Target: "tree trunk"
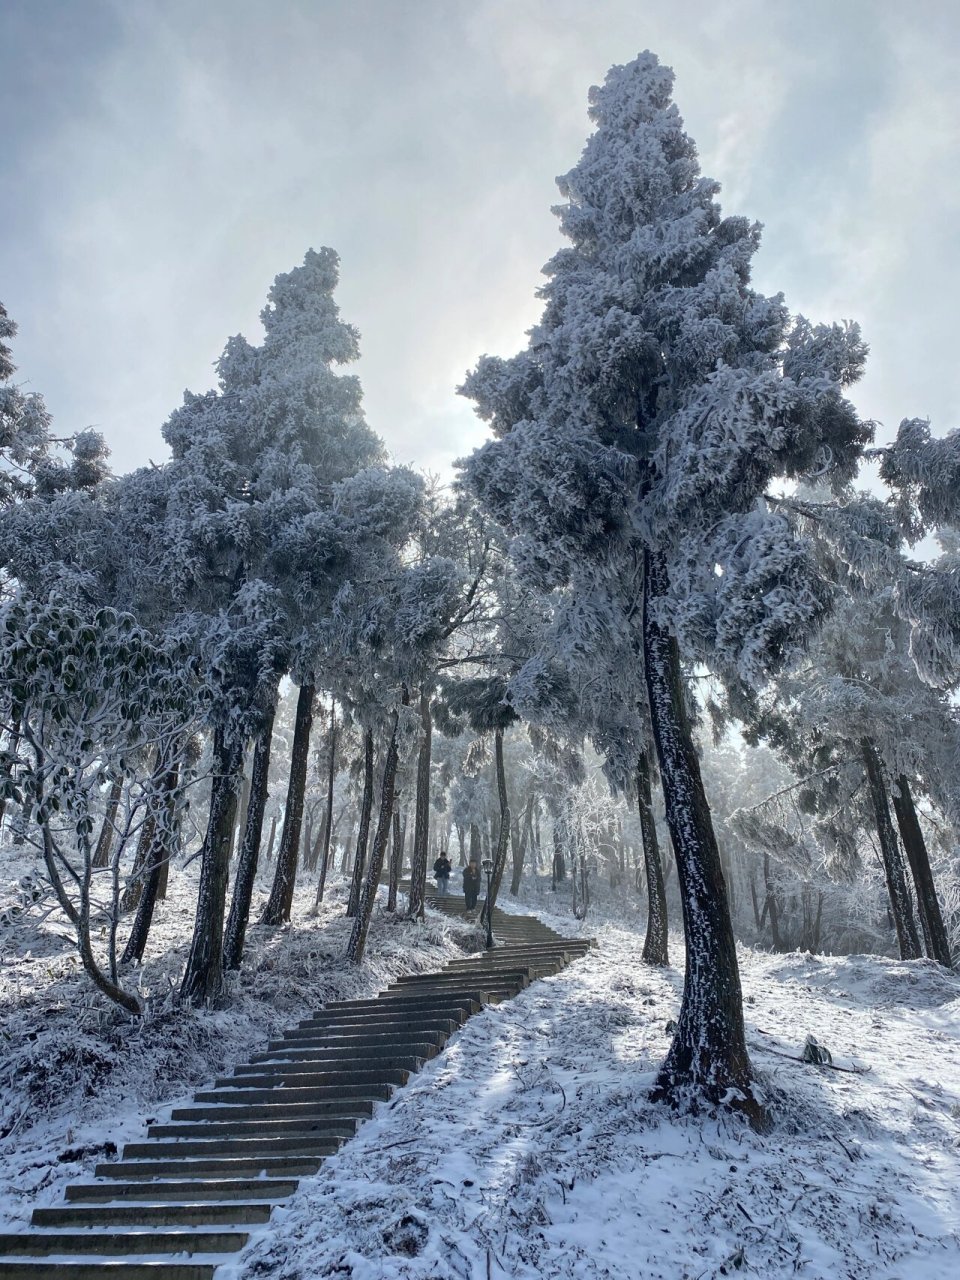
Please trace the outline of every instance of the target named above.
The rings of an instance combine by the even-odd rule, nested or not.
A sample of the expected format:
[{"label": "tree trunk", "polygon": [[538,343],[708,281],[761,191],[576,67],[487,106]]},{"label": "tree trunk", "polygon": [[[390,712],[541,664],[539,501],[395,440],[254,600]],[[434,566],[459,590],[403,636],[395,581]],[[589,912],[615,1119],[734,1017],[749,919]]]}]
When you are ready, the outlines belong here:
[{"label": "tree trunk", "polygon": [[397,906],[398,889],[403,858],[403,846],[404,842],[399,808],[395,808],[392,821],[393,825],[393,838],[389,868],[389,876],[387,910],[395,913]]},{"label": "tree trunk", "polygon": [[243,953],[259,857],[264,816],[268,795],[270,759],[276,706],[274,702],[267,710],[255,743],[245,824],[243,829],[231,906],[226,928],[224,947],[224,965],[227,970],[239,969]]},{"label": "tree trunk", "polygon": [[952,967],[949,939],[945,928],[925,842],[907,777],[901,772],[892,793],[893,803],[902,842],[907,855],[915,887],[919,914],[927,955],[948,968]]},{"label": "tree trunk", "polygon": [[246,830],[248,809],[250,801],[252,781],[251,783],[252,768],[251,764],[251,775],[247,775],[244,761],[244,774],[239,803],[235,837],[232,853],[233,858],[239,856]]},{"label": "tree trunk", "polygon": [[411,884],[408,905],[408,917],[422,920],[424,915],[428,857],[431,759],[432,749],[432,719],[429,692],[423,688],[420,698],[421,736],[418,757],[414,833],[411,857]]},{"label": "tree trunk", "polygon": [[142,962],[151,926],[161,880],[161,873],[168,865],[173,854],[176,835],[174,828],[174,811],[180,775],[179,761],[164,776],[161,785],[164,796],[164,808],[159,830],[152,841],[148,856],[148,861],[133,926],[121,958],[121,963]]},{"label": "tree trunk", "polygon": [[513,866],[510,892],[512,896],[517,897],[520,891],[526,850],[528,843],[532,838],[532,814],[535,801],[531,794],[528,799],[520,830],[519,841],[514,843],[514,851]]},{"label": "tree trunk", "polygon": [[243,758],[243,743],[229,743],[221,726],[214,732],[213,753],[214,775],[211,792],[209,819],[202,852],[201,873],[194,933],[180,992],[182,999],[197,1006],[220,1000],[223,989],[223,929],[230,856]]},{"label": "tree trunk", "polygon": [[304,799],[315,688],[312,678],[308,678],[300,688],[297,705],[289,782],[282,835],[275,874],[270,896],[261,917],[261,923],[275,926],[290,920],[297,869],[297,862],[303,817]]},{"label": "tree trunk", "polygon": [[[765,890],[765,898],[764,915],[769,918],[772,944],[775,951],[780,952],[784,950],[780,928],[780,904],[772,878],[771,873],[769,853],[764,852],[763,870]],[[763,926],[763,917],[761,917],[761,929]]]},{"label": "tree trunk", "polygon": [[680,887],[686,945],[685,976],[682,1003],[674,1038],[655,1085],[654,1098],[696,1106],[698,1096],[714,1104],[726,1103],[746,1113],[755,1126],[766,1124],[766,1117],[752,1090],[752,1069],[745,1042],[741,989],[736,950],[719,853],[687,715],[678,646],[657,615],[658,602],[666,599],[669,587],[664,556],[647,551],[645,557],[643,621],[644,667],[655,744]]},{"label": "tree trunk", "polygon": [[104,869],[110,865],[110,857],[116,832],[115,823],[122,792],[122,780],[119,776],[112,780],[104,817],[94,855],[92,864],[94,869]]},{"label": "tree trunk", "polygon": [[383,863],[391,827],[398,756],[397,732],[398,714],[394,712],[392,718],[392,728],[384,767],[379,815],[368,871],[361,891],[347,952],[347,960],[358,965],[363,957],[370,921],[383,867]]},{"label": "tree trunk", "polygon": [[315,905],[319,905],[323,898],[330,859],[330,848],[333,825],[334,788],[336,773],[336,747],[337,741],[336,700],[331,696],[328,782],[325,815],[322,835],[323,839],[321,859],[321,869],[318,885]]},{"label": "tree trunk", "polygon": [[143,818],[131,875],[120,904],[121,913],[126,914],[137,908],[140,901],[153,847],[156,828],[156,817],[153,807],[154,801],[152,796],[148,808]]},{"label": "tree trunk", "polygon": [[364,736],[364,780],[358,832],[347,912],[348,918],[356,915],[360,899],[366,860],[373,801],[374,783],[374,741],[372,729],[366,729]]},{"label": "tree trunk", "polygon": [[668,966],[668,924],[666,892],[652,803],[650,767],[646,751],[641,751],[638,759],[637,772],[638,805],[647,888],[648,908],[647,926],[642,958],[646,964],[661,966]]},{"label": "tree trunk", "polygon": [[890,816],[882,765],[875,744],[865,737],[860,740],[876,822],[891,911],[898,942],[901,959],[917,959],[923,954],[909,893],[905,870],[896,836]]},{"label": "tree trunk", "polygon": [[265,856],[265,860],[268,864],[272,861],[278,822],[278,817],[275,812],[271,821],[271,826]]},{"label": "tree trunk", "polygon": [[503,729],[499,728],[495,730],[495,770],[500,810],[500,825],[495,849],[489,899],[485,901],[480,920],[486,922],[489,913],[492,922],[492,911],[496,904],[506,862],[510,828],[510,811],[505,776],[503,749]]}]

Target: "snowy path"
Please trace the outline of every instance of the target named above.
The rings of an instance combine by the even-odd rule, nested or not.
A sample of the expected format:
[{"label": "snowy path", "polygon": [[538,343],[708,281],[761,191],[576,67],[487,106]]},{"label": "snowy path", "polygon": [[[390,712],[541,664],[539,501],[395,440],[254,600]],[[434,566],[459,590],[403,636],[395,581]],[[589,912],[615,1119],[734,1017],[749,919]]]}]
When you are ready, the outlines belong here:
[{"label": "snowy path", "polygon": [[[960,980],[927,962],[903,964],[870,957],[835,959],[741,953],[751,1048],[777,1118],[775,1131],[760,1138],[734,1119],[680,1120],[645,1099],[666,1044],[665,1024],[678,1008],[681,974],[642,969],[638,935],[608,926],[599,933],[600,950],[470,1021],[446,1049],[283,1209],[267,1235],[232,1263],[228,1274],[239,1278],[350,1277],[354,1280],[512,1277],[629,1280],[700,1280],[734,1273],[843,1280],[956,1280],[960,1263]],[[804,1066],[771,1052],[798,1054],[808,1031],[828,1046],[839,1065],[869,1064],[863,1075]]]}]

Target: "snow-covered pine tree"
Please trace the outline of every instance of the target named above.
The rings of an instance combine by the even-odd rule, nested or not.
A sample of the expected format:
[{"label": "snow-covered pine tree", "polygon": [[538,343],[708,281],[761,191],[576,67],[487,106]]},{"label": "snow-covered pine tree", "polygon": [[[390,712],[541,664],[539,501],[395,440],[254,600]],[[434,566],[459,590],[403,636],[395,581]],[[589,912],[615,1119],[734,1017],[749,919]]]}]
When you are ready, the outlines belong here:
[{"label": "snow-covered pine tree", "polygon": [[[760,228],[741,217],[721,217],[716,184],[701,176],[694,147],[671,100],[673,74],[646,52],[590,92],[590,113],[597,126],[578,165],[561,180],[560,227],[571,242],[546,266],[545,310],[524,351],[510,360],[484,358],[463,386],[496,437],[466,461],[465,478],[496,518],[514,535],[514,558],[520,572],[545,586],[564,586],[588,564],[595,592],[618,599],[638,557],[644,565],[644,673],[683,902],[687,958],[683,1008],[655,1093],[672,1101],[730,1102],[761,1122],[744,1035],[739,975],[719,854],[685,707],[681,655],[733,666],[754,683],[794,656],[824,608],[824,592],[805,545],[763,501],[771,480],[817,472],[847,482],[870,432],[841,392],[861,371],[866,351],[855,326],[817,327],[790,317],[781,296],[763,297],[748,285]],[[642,675],[638,667],[624,673],[624,698],[637,699]]]},{"label": "snow-covered pine tree", "polygon": [[[181,606],[206,618],[205,650],[224,687],[214,713],[215,783],[203,860],[198,917],[182,989],[184,996],[197,1002],[218,997],[222,984],[221,949],[226,878],[244,750],[249,736],[266,736],[279,677],[296,653],[294,598],[306,563],[314,577],[322,577],[332,536],[328,514],[336,484],[382,457],[382,444],[362,418],[359,380],[334,369],[358,357],[357,332],[341,320],[333,295],[338,279],[338,257],[332,250],[308,251],[302,265],[276,278],[261,316],[266,336],[258,348],[239,336],[230,339],[218,364],[219,389],[200,395],[187,394],[163,430],[173,453],[165,528],[166,567]],[[298,776],[292,779],[290,812],[279,857],[282,902],[286,901],[289,862],[299,848]],[[297,667],[292,673],[302,687],[311,685],[313,671]],[[250,803],[247,822],[262,812],[259,804]],[[327,600],[338,585],[328,572]]]},{"label": "snow-covered pine tree", "polygon": [[24,391],[12,381],[16,369],[6,340],[14,337],[17,331],[4,306],[0,303],[0,507],[38,492],[49,495],[65,490],[84,490],[96,486],[105,476],[107,451],[103,438],[98,432],[88,429],[66,438],[55,438],[51,431],[51,418],[40,393]]}]

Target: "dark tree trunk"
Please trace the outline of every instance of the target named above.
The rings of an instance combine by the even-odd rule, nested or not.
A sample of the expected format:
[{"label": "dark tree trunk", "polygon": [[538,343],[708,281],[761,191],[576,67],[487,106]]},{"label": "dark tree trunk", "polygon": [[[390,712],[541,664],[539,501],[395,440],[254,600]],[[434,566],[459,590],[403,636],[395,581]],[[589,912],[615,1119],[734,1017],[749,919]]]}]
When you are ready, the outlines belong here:
[{"label": "dark tree trunk", "polygon": [[224,965],[227,970],[239,969],[243,954],[261,843],[263,822],[268,793],[270,761],[276,704],[272,704],[265,713],[263,723],[255,742],[245,823],[243,828],[232,902],[226,928],[224,948]]},{"label": "dark tree trunk", "polygon": [[238,814],[234,844],[232,852],[233,857],[239,856],[247,825],[247,816],[251,793],[251,776],[248,776],[245,768],[238,809]]},{"label": "dark tree trunk", "polygon": [[471,822],[470,827],[470,861],[474,861],[479,865],[482,860],[482,850],[480,830],[478,826],[475,822]]},{"label": "dark tree trunk", "polygon": [[[764,915],[769,918],[772,944],[775,951],[780,952],[784,950],[780,928],[780,904],[772,878],[769,854],[764,853],[763,868],[765,891],[765,898]],[[763,928],[763,916],[759,926]]]},{"label": "dark tree trunk", "polygon": [[760,931],[763,926],[755,876],[751,866],[749,882],[754,920],[756,929]]},{"label": "dark tree trunk", "polygon": [[696,1106],[698,1096],[714,1104],[726,1103],[746,1113],[754,1125],[766,1124],[765,1114],[753,1095],[751,1063],[746,1049],[740,981],[735,944],[719,853],[687,715],[678,646],[657,615],[657,603],[668,595],[667,570],[662,554],[646,552],[643,626],[645,675],[667,819],[676,857],[686,943],[686,962],[682,1003],[674,1038],[655,1087],[654,1098]]},{"label": "dark tree trunk", "polygon": [[300,688],[297,705],[289,782],[283,830],[271,894],[261,917],[261,923],[274,926],[290,920],[297,869],[297,860],[302,826],[306,778],[309,756],[309,742],[312,723],[315,686],[311,677]]},{"label": "dark tree trunk", "polygon": [[481,919],[484,923],[496,904],[506,862],[510,828],[510,810],[505,777],[503,746],[503,729],[499,728],[495,730],[495,770],[500,810],[500,824],[495,849],[489,899],[485,901],[481,914]]},{"label": "dark tree trunk", "polygon": [[389,868],[387,911],[396,912],[398,891],[403,857],[403,846],[404,842],[399,809],[395,808],[392,820],[392,847]]},{"label": "dark tree trunk", "polygon": [[428,858],[431,760],[432,750],[432,719],[429,692],[423,688],[420,699],[421,733],[417,767],[414,832],[411,856],[411,884],[408,905],[408,917],[422,920],[424,916]]},{"label": "dark tree trunk", "polygon": [[945,928],[925,842],[907,777],[901,773],[892,792],[894,808],[903,845],[906,851],[915,887],[919,914],[928,956],[948,968],[952,967],[949,939]]},{"label": "dark tree trunk", "polygon": [[322,901],[325,888],[325,882],[329,867],[333,820],[334,787],[336,774],[336,750],[337,740],[336,701],[332,696],[331,700],[330,723],[328,783],[325,814],[322,835],[321,869],[316,898],[317,905]]},{"label": "dark tree trunk", "polygon": [[869,738],[862,738],[861,745],[874,812],[892,916],[897,937],[901,959],[917,959],[923,954],[909,893],[904,866],[890,815],[882,764],[875,745]]},{"label": "dark tree trunk", "polygon": [[161,785],[164,796],[164,819],[149,851],[147,868],[137,908],[137,912],[131,932],[121,958],[121,963],[142,962],[157,900],[162,874],[167,867],[174,850],[176,835],[174,828],[175,793],[179,783],[179,765],[175,764],[164,776]]},{"label": "dark tree trunk", "polygon": [[151,796],[150,807],[145,814],[141,827],[130,880],[124,892],[120,906],[121,913],[125,914],[137,908],[140,900],[147,871],[150,862],[156,828],[156,817],[153,807],[155,801]]},{"label": "dark tree trunk", "polygon": [[223,989],[223,930],[230,855],[243,759],[243,744],[228,742],[221,727],[214,732],[213,753],[213,777],[208,824],[203,847],[195,929],[180,992],[182,999],[196,1006],[220,1000]]},{"label": "dark tree trunk", "polygon": [[666,893],[652,802],[650,766],[646,751],[641,751],[638,759],[637,772],[638,809],[640,822],[647,887],[648,917],[642,960],[648,964],[662,966],[668,965],[668,926]]},{"label": "dark tree trunk", "polygon": [[519,841],[514,840],[514,851],[512,875],[510,891],[511,895],[515,897],[519,895],[527,846],[532,837],[532,814],[535,801],[532,794],[528,799],[519,834]]},{"label": "dark tree trunk", "polygon": [[370,858],[370,864],[362,887],[347,952],[347,959],[358,965],[362,960],[374,904],[383,868],[383,864],[391,827],[398,756],[397,731],[398,715],[394,711],[389,743],[384,766],[379,815]]},{"label": "dark tree trunk", "polygon": [[272,862],[275,843],[278,820],[276,812],[272,818],[270,831],[264,860],[268,863]]},{"label": "dark tree trunk", "polygon": [[103,869],[110,865],[110,857],[116,834],[116,817],[122,793],[122,779],[118,777],[112,780],[104,817],[94,855],[92,864],[94,869]]},{"label": "dark tree trunk", "polygon": [[351,886],[346,915],[351,918],[356,915],[361,895],[367,852],[373,802],[374,782],[374,741],[372,729],[366,729],[364,736],[364,784],[360,811],[359,826],[351,882]]}]

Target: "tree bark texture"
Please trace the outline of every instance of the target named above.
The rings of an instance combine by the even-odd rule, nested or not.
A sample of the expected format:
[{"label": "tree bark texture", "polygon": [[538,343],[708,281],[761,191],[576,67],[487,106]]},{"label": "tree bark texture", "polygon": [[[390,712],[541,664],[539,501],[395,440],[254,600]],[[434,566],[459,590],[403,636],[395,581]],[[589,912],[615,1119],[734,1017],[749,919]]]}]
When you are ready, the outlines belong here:
[{"label": "tree bark texture", "polygon": [[489,900],[485,901],[480,920],[485,922],[489,913],[495,907],[505,867],[509,840],[511,817],[505,777],[503,746],[503,729],[499,728],[495,730],[495,771],[500,810],[500,823],[493,861],[494,865],[492,874]]},{"label": "tree bark texture", "polygon": [[641,751],[638,759],[637,772],[637,785],[638,805],[647,888],[648,908],[647,928],[642,956],[644,963],[660,966],[668,966],[668,925],[666,893],[652,801],[650,766],[646,751]]},{"label": "tree bark texture", "polygon": [[296,711],[289,781],[283,829],[271,893],[261,918],[261,923],[274,926],[290,920],[297,870],[297,862],[303,818],[304,800],[315,687],[312,679],[308,679],[300,688]]},{"label": "tree bark texture", "polygon": [[322,836],[321,867],[316,898],[317,905],[322,901],[329,864],[333,821],[334,789],[336,772],[337,727],[336,716],[336,700],[331,698],[329,749],[329,760],[326,804]]},{"label": "tree bark texture", "polygon": [[270,759],[276,706],[272,704],[267,710],[255,742],[245,821],[242,832],[231,906],[226,928],[224,946],[224,965],[227,970],[237,970],[241,964],[259,858],[264,816],[268,795]]},{"label": "tree bark texture", "polygon": [[763,862],[763,870],[765,890],[765,899],[764,910],[759,924],[762,930],[765,917],[769,918],[772,944],[775,951],[782,952],[784,948],[780,928],[780,903],[772,877],[769,854],[765,852]]},{"label": "tree bark texture", "polygon": [[519,838],[513,840],[513,864],[510,891],[511,895],[515,897],[519,895],[527,846],[532,837],[532,815],[535,799],[532,794],[528,799],[523,818],[520,824]]},{"label": "tree bark texture", "polygon": [[408,916],[413,919],[424,919],[429,839],[430,777],[432,748],[432,719],[429,692],[423,689],[420,698],[421,736],[418,755],[414,831],[411,859],[411,883],[408,907]]},{"label": "tree bark texture", "polygon": [[356,915],[361,894],[368,844],[373,802],[374,784],[374,740],[372,727],[364,732],[364,783],[361,804],[358,834],[352,874],[351,887],[346,915],[351,918]]},{"label": "tree bark texture", "polygon": [[228,740],[221,726],[214,732],[213,755],[214,775],[211,792],[209,820],[203,847],[197,909],[194,932],[180,993],[183,1000],[198,1006],[220,1000],[223,989],[223,930],[230,857],[243,758],[243,743]]},{"label": "tree bark texture", "polygon": [[923,954],[912,906],[903,862],[890,815],[882,763],[875,745],[869,738],[862,738],[861,746],[877,828],[892,917],[897,936],[901,959],[917,959]]},{"label": "tree bark texture", "polygon": [[394,913],[397,907],[398,889],[402,866],[404,841],[401,826],[401,818],[399,809],[395,807],[392,822],[392,843],[389,867],[389,876],[387,910]]},{"label": "tree bark texture", "polygon": [[173,855],[176,836],[173,825],[176,793],[180,778],[179,762],[175,764],[164,776],[161,785],[164,796],[164,808],[158,832],[154,826],[155,834],[149,852],[133,926],[121,958],[121,963],[142,962],[158,896],[162,872],[168,867],[170,859]]},{"label": "tree bark texture", "polygon": [[122,779],[118,777],[112,780],[106,806],[104,818],[93,858],[93,869],[103,869],[110,865],[110,856],[116,834],[116,817],[122,793]]},{"label": "tree bark texture", "polygon": [[267,863],[272,861],[278,822],[277,814],[275,813],[272,818],[270,832],[265,857]]},{"label": "tree bark texture", "polygon": [[374,904],[383,868],[384,859],[391,828],[398,757],[397,729],[398,715],[395,711],[392,718],[391,732],[384,766],[378,822],[374,838],[369,867],[361,891],[347,952],[347,959],[358,965],[362,960]]},{"label": "tree bark texture", "polygon": [[901,837],[911,870],[915,888],[920,919],[927,955],[948,968],[952,967],[952,960],[947,932],[945,927],[927,850],[908,779],[901,773],[892,792],[894,808]]},{"label": "tree bark texture", "polygon": [[658,606],[667,596],[669,585],[664,556],[645,552],[643,627],[645,677],[668,823],[674,847],[681,897],[686,945],[686,960],[683,996],[676,1032],[656,1084],[654,1098],[694,1106],[704,1099],[713,1104],[726,1103],[746,1113],[756,1127],[766,1123],[765,1113],[752,1094],[752,1069],[746,1046],[738,963],[720,856],[687,715],[677,642],[658,616]]}]

